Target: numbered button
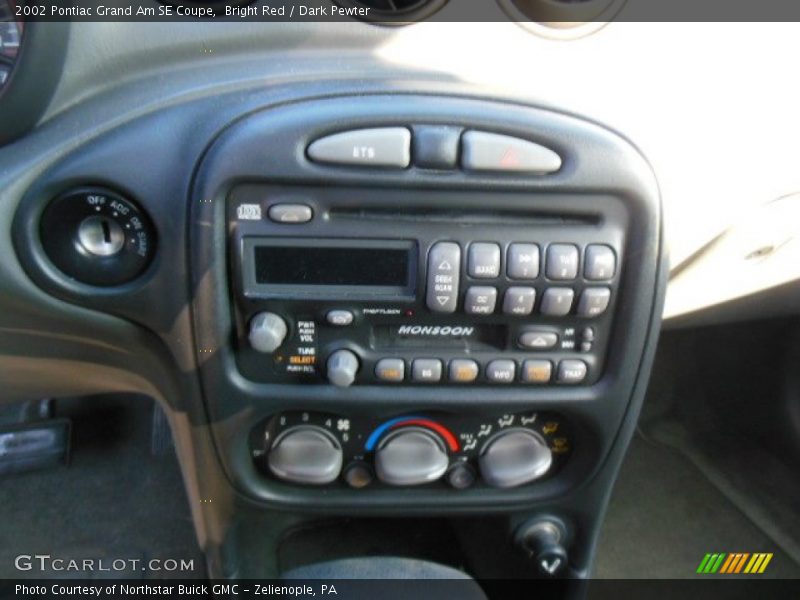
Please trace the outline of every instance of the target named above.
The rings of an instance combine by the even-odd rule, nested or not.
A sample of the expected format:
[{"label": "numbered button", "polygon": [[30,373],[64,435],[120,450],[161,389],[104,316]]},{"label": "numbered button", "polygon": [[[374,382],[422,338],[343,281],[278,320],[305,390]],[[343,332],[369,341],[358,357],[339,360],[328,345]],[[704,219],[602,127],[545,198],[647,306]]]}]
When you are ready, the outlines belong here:
[{"label": "numbered button", "polygon": [[519,316],[529,315],[533,311],[536,293],[534,288],[530,287],[512,287],[507,289],[504,297],[503,308],[503,313]]},{"label": "numbered button", "polygon": [[595,281],[606,280],[613,278],[616,270],[616,257],[612,248],[605,245],[593,244],[586,247],[584,274],[587,279]]},{"label": "numbered button", "polygon": [[609,288],[587,288],[582,293],[578,305],[577,314],[581,316],[596,317],[604,313],[608,308],[610,301],[611,292]]},{"label": "numbered button", "polygon": [[536,279],[539,274],[539,269],[540,257],[539,248],[536,244],[518,243],[514,243],[509,246],[507,260],[507,274],[509,278],[520,280],[529,280]]},{"label": "numbered button", "polygon": [[572,280],[576,278],[578,274],[579,258],[579,251],[576,245],[569,244],[552,244],[547,248],[546,269],[546,275],[549,279],[556,280]]},{"label": "numbered button", "polygon": [[494,312],[497,299],[497,289],[489,286],[474,286],[467,289],[464,302],[464,306],[466,314],[485,315],[491,314]]},{"label": "numbered button", "polygon": [[563,288],[555,287],[545,290],[543,296],[540,310],[542,314],[548,316],[563,316],[569,314],[574,298],[574,291],[570,288]]}]

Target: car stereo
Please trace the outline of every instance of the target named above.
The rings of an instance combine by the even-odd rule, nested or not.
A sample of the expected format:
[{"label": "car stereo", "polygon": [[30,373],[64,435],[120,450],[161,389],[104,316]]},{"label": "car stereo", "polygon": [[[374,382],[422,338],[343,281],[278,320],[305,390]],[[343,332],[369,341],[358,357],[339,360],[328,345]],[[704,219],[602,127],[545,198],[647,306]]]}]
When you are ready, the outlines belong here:
[{"label": "car stereo", "polygon": [[426,207],[415,207],[393,190],[244,184],[234,188],[229,195],[227,213],[236,313],[237,363],[245,376],[257,382],[349,385],[370,384],[533,386],[592,384],[602,375],[620,279],[623,274],[624,228],[603,222],[597,210],[615,210],[613,197],[586,197],[587,211],[564,215],[554,210],[530,210],[531,197],[521,194],[466,191],[458,194],[459,208],[453,208],[453,192],[419,190]]}]

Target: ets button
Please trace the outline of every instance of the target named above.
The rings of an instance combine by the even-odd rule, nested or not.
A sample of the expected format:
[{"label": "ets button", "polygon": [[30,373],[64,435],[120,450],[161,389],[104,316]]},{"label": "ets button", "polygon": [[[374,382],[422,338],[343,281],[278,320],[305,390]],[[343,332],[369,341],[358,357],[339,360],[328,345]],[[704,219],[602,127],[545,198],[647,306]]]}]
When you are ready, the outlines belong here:
[{"label": "ets button", "polygon": [[406,168],[410,163],[411,132],[404,127],[388,127],[353,130],[330,135],[314,141],[308,148],[308,156],[315,162],[345,165],[373,167]]}]

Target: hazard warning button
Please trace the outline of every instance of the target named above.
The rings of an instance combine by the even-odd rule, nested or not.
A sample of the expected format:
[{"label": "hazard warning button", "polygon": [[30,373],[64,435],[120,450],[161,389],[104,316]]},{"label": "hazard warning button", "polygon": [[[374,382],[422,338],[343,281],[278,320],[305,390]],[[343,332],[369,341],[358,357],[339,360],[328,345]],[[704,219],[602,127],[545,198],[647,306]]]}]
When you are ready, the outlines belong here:
[{"label": "hazard warning button", "polygon": [[512,172],[538,174],[545,174],[558,171],[562,163],[561,157],[553,151],[543,146],[533,142],[510,136],[478,131],[466,131],[462,138],[462,167],[467,170],[478,171]]}]

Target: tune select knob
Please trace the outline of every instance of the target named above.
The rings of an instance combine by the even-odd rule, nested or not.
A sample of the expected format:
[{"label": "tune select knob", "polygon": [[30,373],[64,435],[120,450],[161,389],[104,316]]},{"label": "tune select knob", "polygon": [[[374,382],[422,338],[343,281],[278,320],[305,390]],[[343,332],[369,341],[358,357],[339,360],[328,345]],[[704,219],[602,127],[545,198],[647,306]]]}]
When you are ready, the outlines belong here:
[{"label": "tune select knob", "polygon": [[252,347],[256,350],[263,353],[272,353],[281,345],[286,337],[288,330],[286,323],[279,315],[269,312],[262,312],[253,317],[250,323],[249,340]]},{"label": "tune select knob", "polygon": [[355,377],[359,369],[359,362],[358,358],[351,350],[341,349],[332,353],[328,359],[327,364],[327,377],[330,382],[339,387],[348,387],[355,381]]},{"label": "tune select knob", "polygon": [[479,459],[479,464],[482,477],[490,485],[502,488],[507,488],[522,485],[538,479],[548,471],[552,463],[552,454],[545,441],[538,433],[522,428],[514,428],[499,432],[488,441],[482,450]]},{"label": "tune select knob", "polygon": [[268,454],[268,464],[271,471],[278,479],[301,484],[324,485],[335,481],[342,468],[343,454],[341,446],[333,435],[321,427],[310,425],[300,425],[288,429],[277,438]]},{"label": "tune select knob", "polygon": [[391,485],[406,486],[430,483],[440,478],[447,471],[449,460],[445,446],[440,438],[428,430],[417,427],[408,427],[400,429],[386,437],[377,448],[375,458],[375,467],[378,478],[383,482]]}]

